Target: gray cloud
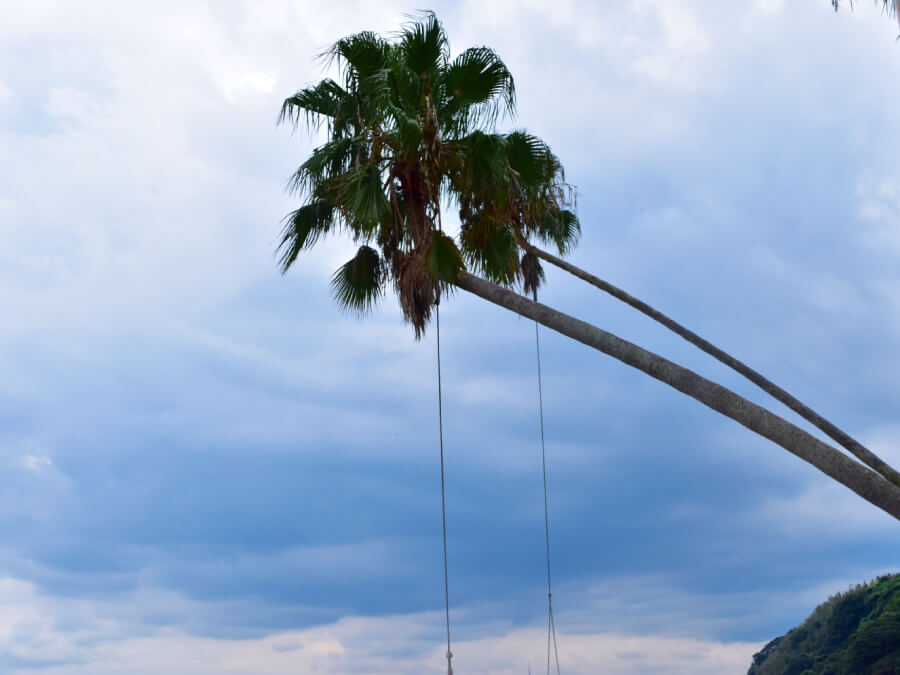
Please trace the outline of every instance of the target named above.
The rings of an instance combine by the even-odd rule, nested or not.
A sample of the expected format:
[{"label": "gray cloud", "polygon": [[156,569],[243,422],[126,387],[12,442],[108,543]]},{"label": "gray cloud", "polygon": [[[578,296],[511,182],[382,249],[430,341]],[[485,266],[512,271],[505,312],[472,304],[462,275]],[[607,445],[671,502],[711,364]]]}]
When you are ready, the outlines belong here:
[{"label": "gray cloud", "polygon": [[[348,255],[346,242],[330,241],[281,279],[273,262],[279,220],[293,205],[280,186],[313,141],[273,126],[280,99],[321,74],[312,56],[336,37],[364,28],[391,31],[405,8],[338,2],[326,15],[312,5],[219,3],[162,6],[150,16],[120,6],[33,2],[0,27],[0,252],[0,431],[2,566],[23,605],[39,600],[42,642],[15,658],[73,663],[116,621],[114,669],[157,643],[131,643],[171,626],[179,644],[315,628],[349,616],[428,613],[441,606],[433,335],[416,344],[390,297],[364,322],[343,316],[328,301],[328,275]],[[552,142],[579,188],[584,240],[572,259],[631,290],[745,359],[897,461],[897,285],[896,102],[894,37],[866,6],[834,17],[826,3],[758,2],[736,9],[686,1],[597,8],[577,3],[440,7],[455,49],[484,42],[498,49],[518,78],[521,124]],[[703,640],[759,642],[800,621],[823,584],[874,574],[896,561],[890,522],[783,452],[621,365],[545,331],[543,338],[554,557],[560,590],[560,617],[590,632],[664,633],[675,622]],[[458,295],[442,307],[452,596],[504,657],[540,617],[543,544],[532,325],[495,308]],[[763,396],[646,320],[551,270],[545,301],[668,355],[763,403]],[[652,610],[622,579],[654,579],[670,600]],[[430,614],[427,635],[412,647],[412,673],[441,637]],[[361,655],[364,672],[399,672],[374,652]],[[351,639],[374,651],[370,622]],[[631,659],[649,672],[674,666]]]}]

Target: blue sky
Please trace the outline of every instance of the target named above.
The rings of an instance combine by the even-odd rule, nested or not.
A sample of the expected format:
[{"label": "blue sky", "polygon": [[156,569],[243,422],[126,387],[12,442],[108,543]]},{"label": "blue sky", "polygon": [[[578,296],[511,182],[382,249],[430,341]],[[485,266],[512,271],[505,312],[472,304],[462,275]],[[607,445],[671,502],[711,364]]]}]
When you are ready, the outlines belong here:
[{"label": "blue sky", "polygon": [[[393,31],[413,7],[398,3],[214,2],[156,4],[151,13],[123,3],[4,2],[0,39],[0,468],[0,671],[14,673],[440,673],[443,609],[434,334],[417,343],[390,296],[364,321],[342,314],[329,299],[329,276],[349,255],[350,243],[329,239],[282,277],[273,256],[282,216],[296,206],[281,188],[316,140],[274,125],[281,99],[323,76],[314,56],[335,39],[360,30]],[[577,191],[583,237],[573,261],[646,300],[763,372],[895,464],[900,464],[900,105],[897,27],[866,2],[835,15],[826,0],[709,2],[544,3],[499,1],[438,4],[454,52],[481,43],[497,49],[517,80],[520,126],[546,139],[560,156]],[[562,666],[566,673],[743,673],[758,646],[798,623],[830,593],[898,567],[898,523],[786,452],[641,374],[560,336],[542,332],[554,586]],[[451,613],[458,672],[523,673],[544,663],[545,592],[539,436],[532,323],[459,293],[441,306]],[[750,385],[630,309],[550,269],[542,300],[696,370],[793,419]]]}]

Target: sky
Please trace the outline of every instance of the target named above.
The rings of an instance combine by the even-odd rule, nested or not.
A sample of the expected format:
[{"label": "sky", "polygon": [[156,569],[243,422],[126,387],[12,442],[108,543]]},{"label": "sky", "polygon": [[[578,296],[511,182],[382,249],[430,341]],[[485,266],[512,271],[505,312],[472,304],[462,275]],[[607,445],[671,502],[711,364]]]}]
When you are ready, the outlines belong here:
[{"label": "sky", "polygon": [[[282,99],[325,76],[316,55],[337,39],[361,30],[395,31],[414,7],[396,1],[131,3],[0,0],[0,494],[0,671],[13,674],[288,673],[445,673],[435,332],[417,342],[390,295],[365,319],[343,314],[329,298],[329,276],[352,254],[351,242],[327,239],[281,276],[274,255],[283,216],[298,205],[283,185],[318,139],[275,123]],[[827,0],[559,2],[466,1],[435,4],[454,53],[482,43],[496,49],[516,78],[519,117],[503,128],[524,128],[549,142],[576,188],[583,235],[570,260],[652,304],[762,372],[896,465],[900,465],[900,53],[896,25],[866,1],[835,14]],[[900,526],[893,519],[781,449],[643,374],[545,329],[541,334],[555,615],[562,673],[744,674],[759,647],[799,623],[830,594],[898,568]],[[540,672],[546,661],[546,594],[540,440],[533,324],[459,292],[441,305],[450,610],[455,672],[500,675]],[[642,316],[560,272],[549,269],[541,300],[676,361],[798,422],[794,416],[734,374]]]}]

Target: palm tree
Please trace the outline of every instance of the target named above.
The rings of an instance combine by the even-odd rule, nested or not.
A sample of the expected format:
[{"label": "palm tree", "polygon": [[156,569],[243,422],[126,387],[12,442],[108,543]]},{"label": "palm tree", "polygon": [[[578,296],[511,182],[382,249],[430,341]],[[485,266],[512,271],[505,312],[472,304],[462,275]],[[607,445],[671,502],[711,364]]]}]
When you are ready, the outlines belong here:
[{"label": "palm tree", "polygon": [[[514,79],[498,56],[487,47],[473,47],[451,60],[445,31],[433,13],[424,13],[389,40],[368,31],[339,40],[322,57],[338,67],[339,81],[328,78],[285,99],[279,119],[295,126],[305,121],[311,129],[325,128],[326,139],[289,179],[288,190],[302,194],[306,203],[285,218],[278,259],[284,273],[322,236],[336,231],[348,234],[359,247],[354,257],[336,271],[332,279],[333,296],[342,307],[365,314],[390,286],[396,292],[403,315],[420,339],[443,293],[463,289],[591,346],[666,383],[782,446],[900,520],[900,487],[785,420],[689,370],[593,326],[536,302],[536,291],[543,277],[534,242],[549,244],[564,254],[576,244],[581,227],[573,211],[574,191],[566,182],[561,164],[545,143],[525,131],[495,132],[497,119],[515,114]],[[442,209],[456,207],[461,225],[458,238],[451,237],[442,227]],[[533,301],[509,289],[520,286],[535,297]]]},{"label": "palm tree", "polygon": [[616,286],[550,253],[530,244],[523,240],[520,245],[528,252],[585,281],[636,309],[742,375],[783,404],[820,429],[862,461],[894,484],[900,487],[900,474],[865,446],[751,367],[719,348],[653,307]]}]

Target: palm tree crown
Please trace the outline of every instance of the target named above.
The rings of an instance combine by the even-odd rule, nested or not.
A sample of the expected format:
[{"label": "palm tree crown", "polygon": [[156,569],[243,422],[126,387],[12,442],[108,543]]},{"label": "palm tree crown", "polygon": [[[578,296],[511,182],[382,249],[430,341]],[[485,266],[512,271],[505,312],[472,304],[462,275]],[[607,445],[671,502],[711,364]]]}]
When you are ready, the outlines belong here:
[{"label": "palm tree crown", "polygon": [[[523,131],[496,132],[497,120],[515,115],[515,86],[508,68],[490,48],[473,46],[451,60],[446,33],[433,12],[419,15],[390,40],[366,31],[339,40],[322,55],[328,65],[337,65],[339,81],[328,78],[285,99],[278,120],[319,129],[324,123],[327,139],[291,176],[287,189],[303,195],[305,204],[287,216],[279,248],[281,269],[286,272],[302,251],[333,230],[348,233],[359,246],[356,255],[333,274],[332,291],[340,306],[362,313],[370,309],[390,283],[397,293],[403,315],[420,338],[440,295],[468,268],[501,285],[523,284],[526,291],[536,289],[543,276],[537,257],[519,248],[533,237],[566,252],[576,243],[581,228],[573,210],[574,191],[565,181],[562,164],[542,140]],[[441,204],[456,206],[461,224],[458,238],[450,237],[441,226]]]},{"label": "palm tree crown", "polygon": [[[304,204],[286,217],[278,261],[285,272],[301,252],[332,231],[345,231],[360,245],[355,256],[337,270],[332,279],[333,295],[343,307],[365,313],[391,284],[398,295],[402,312],[420,338],[443,291],[456,287],[517,313],[613,357],[678,390],[797,455],[900,520],[900,474],[832,424],[752,370],[640,301],[580,270],[578,275],[652,316],[746,376],[831,435],[872,468],[863,466],[804,430],[698,374],[601,329],[501,287],[522,284],[525,291],[535,291],[543,276],[538,258],[573,271],[574,267],[534,246],[534,240],[552,245],[564,254],[576,243],[581,229],[573,211],[574,191],[565,181],[561,163],[545,143],[524,131],[496,132],[498,118],[515,115],[515,91],[512,76],[497,55],[486,47],[469,48],[451,61],[445,31],[432,13],[422,13],[389,40],[367,31],[339,40],[322,56],[339,70],[338,80],[326,79],[285,99],[279,120],[327,130],[326,140],[296,171],[288,182],[289,190],[303,194]],[[457,238],[449,236],[441,226],[442,204],[457,208],[461,227]]]}]

